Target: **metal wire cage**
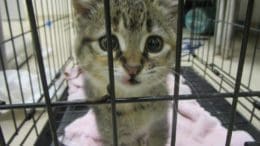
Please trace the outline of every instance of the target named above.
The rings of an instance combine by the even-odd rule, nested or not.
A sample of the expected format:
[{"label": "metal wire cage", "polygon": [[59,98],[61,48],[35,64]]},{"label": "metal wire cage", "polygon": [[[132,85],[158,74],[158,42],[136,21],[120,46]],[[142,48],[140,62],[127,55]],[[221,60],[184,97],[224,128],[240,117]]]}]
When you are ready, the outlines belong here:
[{"label": "metal wire cage", "polygon": [[[230,145],[233,129],[242,129],[247,131],[256,139],[256,143],[247,143],[244,145],[259,145],[259,134],[260,122],[259,106],[260,87],[258,83],[259,79],[259,44],[260,24],[251,19],[255,15],[254,0],[228,1],[220,0],[178,1],[178,15],[176,49],[174,95],[156,97],[120,98],[115,95],[112,48],[108,50],[109,72],[109,100],[100,102],[66,102],[67,92],[67,85],[62,75],[65,66],[74,66],[76,62],[72,53],[74,41],[73,13],[71,6],[71,0],[0,0],[0,69],[1,73],[0,108],[0,145],[59,145],[58,136],[62,135],[64,126],[87,111],[88,104],[111,104],[112,110],[111,115],[113,123],[113,143],[117,146],[118,139],[116,117],[116,104],[134,102],[159,101],[163,100],[174,101],[173,110],[171,146],[176,144],[176,133],[178,101],[183,100],[196,99],[201,105],[213,115],[220,119],[223,125],[228,128],[226,146]],[[110,0],[104,0],[106,37],[108,41],[108,48],[111,48],[111,33],[110,10]],[[193,94],[187,95],[179,95],[180,74],[186,79],[188,85],[192,88]],[[243,14],[234,14],[234,11],[241,12],[245,9]]]}]

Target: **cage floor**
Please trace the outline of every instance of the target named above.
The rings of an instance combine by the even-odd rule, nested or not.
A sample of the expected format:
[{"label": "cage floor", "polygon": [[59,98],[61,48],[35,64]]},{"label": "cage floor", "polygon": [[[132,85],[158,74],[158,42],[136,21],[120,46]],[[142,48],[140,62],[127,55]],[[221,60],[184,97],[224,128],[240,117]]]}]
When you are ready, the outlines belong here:
[{"label": "cage floor", "polygon": [[[197,100],[202,107],[206,110],[212,114],[210,115],[217,117],[221,122],[223,126],[227,128],[228,126],[231,115],[231,105],[223,98],[211,98],[209,99],[199,99]],[[192,90],[193,95],[194,94],[199,93],[217,93],[217,90],[212,87],[209,83],[195,72],[192,68],[188,67],[184,68],[183,69],[182,74],[185,79],[186,80],[190,82],[186,82]],[[254,137],[254,139],[259,140],[260,134],[260,132],[248,121],[243,117],[240,113],[236,112],[236,117],[234,125],[234,130],[244,130]]]},{"label": "cage floor", "polygon": [[[221,98],[217,98],[211,99],[213,98],[209,99],[198,99],[199,104],[214,116],[218,118],[225,127],[228,127],[231,108],[231,106],[225,99]],[[58,138],[61,135],[65,132],[63,131],[66,126],[77,118],[82,116],[83,115],[88,111],[88,107],[86,106],[71,106],[65,109],[57,109],[56,114],[56,126],[59,127],[57,131]],[[187,84],[191,87],[193,94],[200,93],[216,93],[217,91],[204,79],[196,73],[193,69],[189,67],[185,67],[182,71],[183,76],[187,82],[185,83]],[[234,130],[244,130],[251,134],[257,141],[260,136],[260,132],[247,121],[242,115],[237,112],[234,126]],[[52,145],[50,139],[51,139],[50,135],[50,131],[48,127],[48,125],[47,124],[45,129],[44,129],[35,145],[40,146]]]}]

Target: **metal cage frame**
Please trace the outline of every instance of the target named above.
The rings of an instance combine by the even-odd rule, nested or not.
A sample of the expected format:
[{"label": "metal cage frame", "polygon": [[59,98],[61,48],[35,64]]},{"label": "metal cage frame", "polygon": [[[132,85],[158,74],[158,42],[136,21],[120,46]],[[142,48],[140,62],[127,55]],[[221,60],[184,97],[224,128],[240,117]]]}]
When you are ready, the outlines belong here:
[{"label": "metal cage frame", "polygon": [[[109,99],[105,101],[91,102],[88,101],[82,102],[51,101],[52,98],[49,92],[49,86],[46,75],[45,65],[43,61],[41,49],[42,48],[38,33],[39,26],[36,18],[34,5],[32,0],[26,0],[27,9],[29,17],[33,42],[39,70],[41,83],[44,95],[45,103],[30,103],[20,104],[0,105],[0,109],[14,109],[37,108],[46,108],[47,112],[52,139],[55,146],[59,145],[56,132],[57,128],[55,124],[53,107],[62,107],[72,105],[80,105],[103,104],[111,104],[112,110],[111,114],[113,123],[113,142],[114,146],[118,145],[117,123],[116,120],[116,104],[134,102],[141,102],[160,101],[165,100],[170,101],[174,101],[173,108],[172,130],[171,145],[175,146],[176,138],[177,111],[179,100],[198,99],[198,98],[209,99],[218,97],[219,98],[232,98],[232,107],[231,116],[229,120],[228,132],[226,138],[226,146],[230,145],[234,123],[236,116],[236,109],[238,102],[238,98],[254,97],[252,96],[260,97],[260,91],[240,91],[241,86],[244,86],[241,82],[247,47],[253,11],[254,0],[248,0],[246,16],[244,26],[241,26],[243,31],[243,36],[239,58],[239,60],[236,77],[233,79],[235,80],[234,91],[226,93],[199,93],[195,95],[179,95],[179,87],[181,70],[182,48],[183,31],[184,1],[182,0],[178,0],[178,13],[177,32],[176,49],[175,72],[174,94],[173,96],[167,95],[159,97],[142,97],[116,98],[114,81],[113,60],[113,53],[111,47],[111,33],[110,0],[104,0],[106,37],[108,41],[107,45],[109,49],[108,52],[109,80],[108,91]],[[204,64],[207,69],[212,71],[213,73],[218,71],[217,67],[213,64],[209,64],[199,57],[194,58],[203,64]],[[8,145],[10,141],[5,141],[1,127],[0,128],[0,145]],[[0,57],[1,65],[4,71],[5,67],[3,57]],[[68,61],[72,59],[72,55],[69,55]],[[64,16],[56,20],[60,19],[72,16]],[[68,63],[66,63],[60,67],[63,68]],[[193,63],[196,67],[196,62],[192,60]],[[213,22],[216,24],[219,22],[215,21]],[[60,72],[60,69],[57,73],[57,76]],[[196,34],[192,34],[190,35],[196,36]],[[71,40],[71,38],[67,38],[67,40]],[[189,57],[193,55],[190,53]],[[68,47],[72,49],[72,46]],[[15,117],[14,113],[12,117]]]}]

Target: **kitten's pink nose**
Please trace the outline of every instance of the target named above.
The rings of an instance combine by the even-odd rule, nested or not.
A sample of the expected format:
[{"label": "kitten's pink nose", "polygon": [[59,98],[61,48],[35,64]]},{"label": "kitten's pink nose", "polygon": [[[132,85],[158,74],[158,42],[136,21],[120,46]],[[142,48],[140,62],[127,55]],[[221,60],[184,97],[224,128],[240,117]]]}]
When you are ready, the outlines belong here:
[{"label": "kitten's pink nose", "polygon": [[124,66],[126,70],[130,76],[134,76],[140,72],[141,70],[141,65],[133,65],[125,64]]}]

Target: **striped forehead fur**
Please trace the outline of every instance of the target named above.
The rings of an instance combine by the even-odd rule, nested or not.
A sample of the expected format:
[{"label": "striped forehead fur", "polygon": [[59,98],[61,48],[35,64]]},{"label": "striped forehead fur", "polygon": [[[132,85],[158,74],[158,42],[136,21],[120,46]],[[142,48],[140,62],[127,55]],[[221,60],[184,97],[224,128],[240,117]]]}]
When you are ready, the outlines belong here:
[{"label": "striped forehead fur", "polygon": [[[130,31],[136,31],[140,30],[144,26],[149,33],[154,23],[154,19],[163,19],[164,25],[171,25],[172,29],[176,29],[175,27],[176,17],[175,17],[177,10],[177,1],[169,0],[111,0],[110,7],[111,5],[111,12],[112,28],[116,31],[118,28],[119,22],[122,20],[126,29]],[[104,17],[103,4],[103,0],[73,0],[74,7],[76,10],[78,21],[78,25],[84,27],[87,25],[91,25],[91,21],[95,21],[97,19],[103,19]]]}]

